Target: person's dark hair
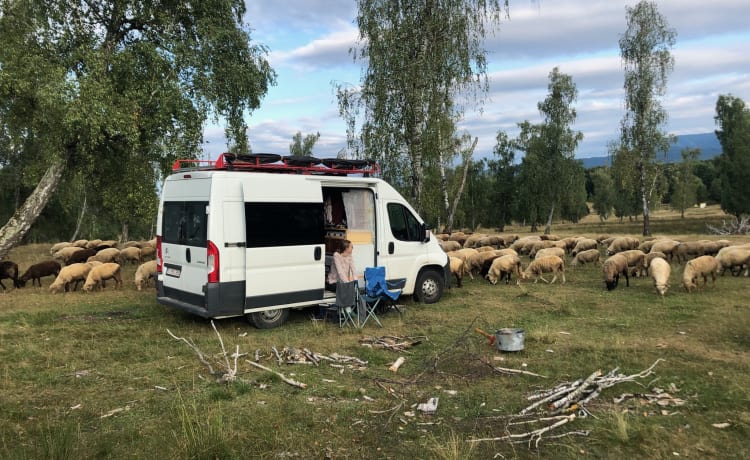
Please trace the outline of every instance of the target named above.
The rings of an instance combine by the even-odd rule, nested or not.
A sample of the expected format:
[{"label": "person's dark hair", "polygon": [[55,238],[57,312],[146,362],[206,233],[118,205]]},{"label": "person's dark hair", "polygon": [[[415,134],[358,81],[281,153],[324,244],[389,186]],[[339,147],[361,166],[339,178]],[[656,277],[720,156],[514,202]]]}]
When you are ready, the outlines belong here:
[{"label": "person's dark hair", "polygon": [[337,252],[342,253],[352,244],[351,241],[347,240],[348,239],[343,239],[342,241],[341,239],[340,245]]}]

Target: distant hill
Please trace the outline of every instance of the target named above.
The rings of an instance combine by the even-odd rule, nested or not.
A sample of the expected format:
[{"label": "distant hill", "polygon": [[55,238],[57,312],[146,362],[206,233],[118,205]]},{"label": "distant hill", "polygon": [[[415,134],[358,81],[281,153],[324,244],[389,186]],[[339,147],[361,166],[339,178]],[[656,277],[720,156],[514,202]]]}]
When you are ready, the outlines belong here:
[{"label": "distant hill", "polygon": [[[678,136],[677,143],[672,145],[667,155],[665,162],[672,163],[681,161],[681,150],[685,148],[697,148],[701,150],[701,154],[698,160],[707,160],[712,158],[721,154],[721,146],[714,132],[708,133],[694,134]],[[610,159],[608,156],[582,158],[584,168],[588,169],[600,166],[610,166]],[[661,157],[657,160],[663,161]]]}]

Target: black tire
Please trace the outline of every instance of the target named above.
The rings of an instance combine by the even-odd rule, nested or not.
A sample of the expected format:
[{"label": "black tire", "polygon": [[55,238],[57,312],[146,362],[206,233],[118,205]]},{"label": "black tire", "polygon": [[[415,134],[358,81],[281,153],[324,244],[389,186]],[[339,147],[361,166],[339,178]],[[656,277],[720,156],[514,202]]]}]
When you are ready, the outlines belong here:
[{"label": "black tire", "polygon": [[431,269],[427,269],[419,274],[415,287],[414,295],[417,300],[426,304],[430,304],[438,302],[442,296],[444,288],[444,279],[438,271]]},{"label": "black tire", "polygon": [[249,322],[257,328],[260,329],[271,329],[282,325],[289,317],[289,310],[286,308],[251,313],[246,315]]}]

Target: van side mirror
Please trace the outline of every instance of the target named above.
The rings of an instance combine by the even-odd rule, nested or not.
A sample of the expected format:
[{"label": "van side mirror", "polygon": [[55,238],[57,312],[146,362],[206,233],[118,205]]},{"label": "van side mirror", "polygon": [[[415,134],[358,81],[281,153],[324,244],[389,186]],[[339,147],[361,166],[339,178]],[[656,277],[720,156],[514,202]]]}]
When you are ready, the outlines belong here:
[{"label": "van side mirror", "polygon": [[426,223],[421,224],[421,229],[423,236],[423,243],[426,243],[430,241],[431,232],[427,227]]}]

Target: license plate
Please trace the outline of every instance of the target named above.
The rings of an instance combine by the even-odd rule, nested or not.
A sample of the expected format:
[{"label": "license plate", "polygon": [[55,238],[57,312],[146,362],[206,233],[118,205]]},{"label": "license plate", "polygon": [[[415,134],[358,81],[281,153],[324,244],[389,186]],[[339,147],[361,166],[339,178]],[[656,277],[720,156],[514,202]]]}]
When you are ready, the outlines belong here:
[{"label": "license plate", "polygon": [[180,277],[181,273],[181,269],[180,268],[168,267],[166,270],[166,275],[172,277],[176,277],[176,278]]}]

